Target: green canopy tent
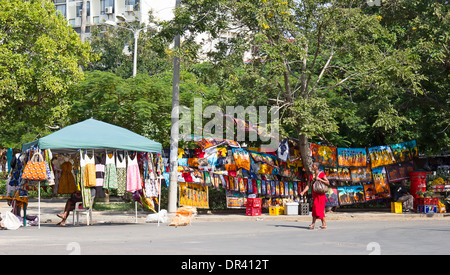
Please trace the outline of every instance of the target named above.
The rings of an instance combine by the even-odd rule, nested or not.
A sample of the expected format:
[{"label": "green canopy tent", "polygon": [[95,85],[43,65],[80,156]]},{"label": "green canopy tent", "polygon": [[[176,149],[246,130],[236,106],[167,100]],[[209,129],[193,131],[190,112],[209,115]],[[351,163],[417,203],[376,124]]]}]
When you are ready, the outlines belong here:
[{"label": "green canopy tent", "polygon": [[107,149],[133,151],[157,153],[161,153],[162,149],[162,145],[158,143],[135,133],[124,128],[117,126],[93,119],[89,119],[82,122],[71,125],[49,135],[29,143],[23,144],[22,152],[32,147],[37,147],[42,150],[49,149],[56,152],[66,152],[75,151],[79,149]]},{"label": "green canopy tent", "polygon": [[[162,153],[162,145],[158,143],[135,133],[124,128],[93,119],[89,119],[66,127],[49,135],[32,142],[28,143],[22,145],[22,153],[28,149],[33,148],[37,148],[43,150],[49,149],[55,153],[75,153],[79,150],[108,150],[131,151],[155,153]],[[40,221],[40,193],[39,191],[38,212]]]}]

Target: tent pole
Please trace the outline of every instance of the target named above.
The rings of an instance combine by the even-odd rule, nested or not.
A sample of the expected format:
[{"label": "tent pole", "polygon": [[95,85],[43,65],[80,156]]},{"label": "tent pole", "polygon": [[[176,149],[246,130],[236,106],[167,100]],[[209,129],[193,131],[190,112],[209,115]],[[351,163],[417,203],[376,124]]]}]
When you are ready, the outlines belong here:
[{"label": "tent pole", "polygon": [[135,201],[135,223],[138,223],[137,216],[137,201]]},{"label": "tent pole", "polygon": [[[40,187],[40,182],[39,180],[38,193],[38,229],[40,229],[41,212],[40,209],[40,197],[41,199],[40,189],[41,185]],[[26,215],[24,218],[26,219]]]},{"label": "tent pole", "polygon": [[162,175],[158,176],[159,192],[158,207],[158,228],[160,223],[160,218],[159,214],[160,216],[161,200],[161,176]]}]

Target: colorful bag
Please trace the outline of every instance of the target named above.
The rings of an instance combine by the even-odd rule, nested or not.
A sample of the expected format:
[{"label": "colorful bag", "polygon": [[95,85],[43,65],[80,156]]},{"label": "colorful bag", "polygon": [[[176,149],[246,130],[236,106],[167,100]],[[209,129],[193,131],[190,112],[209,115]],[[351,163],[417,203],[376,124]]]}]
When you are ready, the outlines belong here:
[{"label": "colorful bag", "polygon": [[35,153],[25,166],[22,176],[23,179],[39,181],[46,181],[48,178],[47,169],[46,164],[43,157],[40,153]]}]

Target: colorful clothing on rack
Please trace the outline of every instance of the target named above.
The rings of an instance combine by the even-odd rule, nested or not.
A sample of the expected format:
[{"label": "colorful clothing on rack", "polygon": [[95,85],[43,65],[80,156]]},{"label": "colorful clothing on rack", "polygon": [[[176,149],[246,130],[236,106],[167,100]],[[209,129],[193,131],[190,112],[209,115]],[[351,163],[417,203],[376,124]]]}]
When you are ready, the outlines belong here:
[{"label": "colorful clothing on rack", "polygon": [[68,161],[65,161],[61,166],[61,175],[59,180],[58,191],[59,194],[71,194],[76,191],[77,191],[77,187],[75,182],[75,178],[72,172],[72,163]]},{"label": "colorful clothing on rack", "polygon": [[127,182],[126,191],[129,192],[134,192],[142,189],[141,179],[140,175],[138,162],[137,157],[137,153],[134,158],[134,159],[130,158],[127,154],[128,167],[127,165]]},{"label": "colorful clothing on rack", "polygon": [[85,171],[84,186],[87,187],[95,187],[96,185],[96,180],[95,161],[95,155],[92,156],[92,158],[88,158],[90,157],[86,154],[85,155],[84,161],[85,163]]},{"label": "colorful clothing on rack", "polygon": [[127,173],[126,160],[124,155],[122,154],[117,154],[116,157],[116,164],[117,184],[117,195],[120,196],[126,195],[125,194],[127,179]]},{"label": "colorful clothing on rack", "polygon": [[84,158],[83,157],[83,153],[84,152],[80,151],[80,169],[78,174],[79,176],[79,184],[81,188],[83,205],[84,208],[89,208],[91,205],[91,190],[85,186],[86,176],[86,162]]},{"label": "colorful clothing on rack", "polygon": [[114,159],[114,153],[111,158],[110,158],[108,154],[106,154],[106,158],[105,163],[106,167],[105,168],[105,176],[103,186],[103,188],[108,189],[116,189],[118,188],[118,184],[116,167]]}]

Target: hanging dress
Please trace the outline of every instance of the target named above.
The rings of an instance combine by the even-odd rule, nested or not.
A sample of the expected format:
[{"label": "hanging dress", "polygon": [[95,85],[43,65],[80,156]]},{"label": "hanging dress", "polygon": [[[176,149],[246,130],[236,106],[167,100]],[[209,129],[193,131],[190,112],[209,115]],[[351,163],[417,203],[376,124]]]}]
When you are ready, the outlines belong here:
[{"label": "hanging dress", "polygon": [[95,161],[95,157],[94,153],[91,159],[86,152],[84,162],[85,160],[85,177],[84,186],[87,187],[95,187],[96,185],[96,174]]},{"label": "hanging dress", "polygon": [[105,167],[105,176],[103,186],[104,189],[116,189],[118,188],[118,184],[116,167],[114,157],[114,153],[110,159],[108,154],[106,154]]},{"label": "hanging dress", "polygon": [[125,191],[127,182],[127,171],[126,160],[123,154],[117,154],[116,157],[116,163],[117,183],[117,196],[121,196],[125,195]]},{"label": "hanging dress", "polygon": [[96,158],[95,170],[96,172],[96,188],[95,186],[96,193],[96,197],[101,198],[107,197],[104,189],[103,188],[105,172],[105,163],[104,158],[100,155],[99,154]]},{"label": "hanging dress", "polygon": [[61,166],[61,174],[59,180],[58,190],[58,194],[71,194],[76,191],[77,191],[77,187],[75,182],[75,178],[72,172],[72,163],[68,161],[65,161]]},{"label": "hanging dress", "polygon": [[80,151],[80,169],[79,174],[80,180],[80,184],[82,195],[83,208],[89,208],[91,203],[90,196],[91,198],[91,192],[90,188],[86,187],[85,180],[86,182],[86,161],[84,157],[83,158],[83,153],[84,152]]},{"label": "hanging dress", "polygon": [[127,155],[128,166],[127,167],[127,182],[126,191],[129,192],[133,193],[134,192],[142,189],[141,179],[140,175],[138,162],[137,157],[137,153],[134,158],[135,159],[131,159],[129,155]]}]

